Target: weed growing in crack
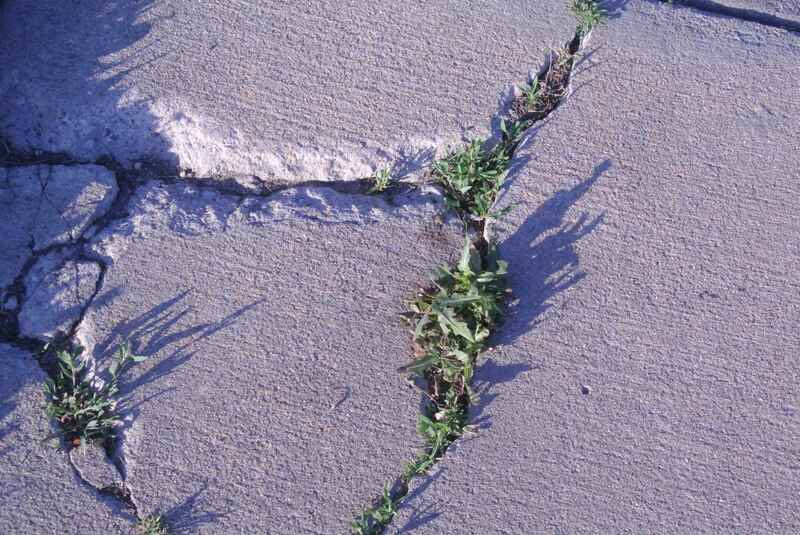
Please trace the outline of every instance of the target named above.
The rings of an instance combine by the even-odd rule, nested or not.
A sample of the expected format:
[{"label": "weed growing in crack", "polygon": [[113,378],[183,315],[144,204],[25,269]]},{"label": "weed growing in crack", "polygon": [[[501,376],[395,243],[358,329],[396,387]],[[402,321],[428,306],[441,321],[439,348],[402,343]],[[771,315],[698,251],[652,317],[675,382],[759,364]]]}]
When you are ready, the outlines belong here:
[{"label": "weed growing in crack", "polygon": [[539,78],[535,77],[527,84],[523,86],[517,86],[522,94],[521,103],[524,104],[524,110],[527,112],[536,110],[541,92],[541,86]]},{"label": "weed growing in crack", "polygon": [[405,466],[392,493],[386,488],[381,498],[350,525],[356,535],[380,535],[395,516],[398,507],[408,494],[410,480],[426,473],[442,457],[449,446],[467,431],[467,412],[473,396],[470,385],[476,362],[500,316],[505,292],[506,262],[498,259],[496,247],[489,234],[489,223],[501,217],[508,209],[492,211],[511,161],[525,131],[554,110],[566,95],[575,58],[587,33],[604,19],[605,14],[594,0],[571,0],[571,8],[580,22],[575,35],[562,49],[551,51],[548,68],[521,90],[521,95],[512,103],[509,122],[501,121],[502,140],[488,150],[482,140],[475,140],[434,163],[431,176],[443,188],[448,207],[458,212],[467,231],[478,231],[474,243],[467,238],[459,263],[452,268],[442,267],[435,274],[432,288],[423,292],[412,302],[406,315],[412,325],[416,360],[398,370],[419,375],[426,380],[429,403],[418,421],[417,429],[427,447]]},{"label": "weed growing in crack", "polygon": [[408,492],[408,484],[413,477],[424,474],[442,457],[449,446],[466,431],[467,411],[472,395],[470,384],[478,355],[484,349],[492,328],[501,317],[501,306],[506,290],[504,280],[508,264],[497,258],[492,246],[485,258],[467,238],[458,264],[453,267],[441,266],[433,278],[434,287],[421,293],[411,304],[407,318],[413,326],[416,360],[400,368],[399,372],[418,374],[427,380],[427,395],[430,401],[425,414],[420,415],[416,429],[427,445],[425,450],[406,466],[400,478],[400,491],[393,496],[386,487],[379,503],[363,512],[350,526],[356,535],[376,535],[381,533],[394,517],[399,504]]},{"label": "weed growing in crack", "polygon": [[119,423],[119,416],[115,413],[116,403],[114,397],[118,392],[118,382],[120,373],[131,364],[143,361],[146,357],[133,355],[127,344],[123,343],[119,348],[116,358],[109,369],[110,379],[100,389],[94,386],[86,368],[86,362],[80,358],[83,349],[79,347],[72,351],[60,350],[57,354],[57,368],[54,377],[46,380],[44,390],[46,400],[45,413],[59,422],[61,431],[65,439],[74,447],[90,442],[104,444],[110,439],[115,428]]},{"label": "weed growing in crack", "polygon": [[447,406],[443,402],[448,393],[454,392],[456,398],[470,395],[469,384],[472,377],[474,359],[484,348],[492,327],[501,315],[500,305],[505,291],[503,280],[507,269],[506,262],[494,259],[483,269],[484,262],[475,246],[467,239],[458,265],[449,270],[446,266],[439,267],[433,282],[435,287],[425,292],[410,305],[415,320],[414,331],[415,352],[421,357],[401,370],[422,374],[429,380],[431,399],[440,406]]},{"label": "weed growing in crack", "polygon": [[500,127],[503,134],[502,140],[493,147],[488,149],[483,148],[484,141],[479,139],[473,140],[469,144],[454,151],[444,158],[435,162],[431,171],[433,180],[443,187],[448,207],[459,214],[466,225],[481,230],[485,227],[486,220],[497,215],[492,213],[492,209],[506,177],[506,172],[510,164],[513,152],[525,130],[529,127],[529,123],[522,121],[502,122]]},{"label": "weed growing in crack", "polygon": [[150,515],[139,521],[137,525],[137,533],[140,535],[169,535],[169,530],[164,518],[159,515]]},{"label": "weed growing in crack", "polygon": [[553,111],[566,94],[569,78],[574,61],[576,51],[569,46],[549,51],[549,64],[546,71],[521,88],[521,93],[512,103],[510,109],[511,117],[518,123],[524,121],[537,121],[543,118]]},{"label": "weed growing in crack", "polygon": [[504,151],[482,150],[483,140],[473,140],[470,144],[455,151],[433,164],[432,173],[433,177],[445,190],[448,207],[473,219],[481,220],[487,217],[502,184],[510,160]]},{"label": "weed growing in crack", "polygon": [[369,194],[376,194],[384,192],[391,184],[392,179],[390,170],[388,167],[384,167],[375,172],[371,178],[372,185],[368,191]]},{"label": "weed growing in crack", "polygon": [[582,39],[596,26],[605,20],[606,14],[602,6],[595,0],[571,0],[569,7],[571,11],[578,21],[578,26],[575,33]]},{"label": "weed growing in crack", "polygon": [[397,512],[397,507],[400,501],[393,498],[387,485],[386,486],[380,500],[379,504],[361,514],[351,525],[352,532],[357,535],[379,535],[385,527],[389,525]]}]

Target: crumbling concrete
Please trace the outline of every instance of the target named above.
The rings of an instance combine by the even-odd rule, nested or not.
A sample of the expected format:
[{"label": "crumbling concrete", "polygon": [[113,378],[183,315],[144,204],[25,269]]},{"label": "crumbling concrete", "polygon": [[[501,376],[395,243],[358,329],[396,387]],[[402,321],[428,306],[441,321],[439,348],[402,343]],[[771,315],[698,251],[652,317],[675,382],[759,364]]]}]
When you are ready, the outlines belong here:
[{"label": "crumbling concrete", "polygon": [[101,267],[97,262],[73,260],[68,252],[55,251],[39,258],[24,279],[25,296],[19,312],[19,329],[22,336],[48,341],[60,334],[68,334],[95,293],[97,284],[101,275]]},{"label": "crumbling concrete", "polygon": [[0,289],[12,283],[33,252],[42,250],[54,245],[72,242],[82,235],[90,225],[108,211],[117,195],[118,189],[114,176],[108,169],[97,165],[83,165],[61,166],[35,165],[15,167],[0,167],[0,236]]}]

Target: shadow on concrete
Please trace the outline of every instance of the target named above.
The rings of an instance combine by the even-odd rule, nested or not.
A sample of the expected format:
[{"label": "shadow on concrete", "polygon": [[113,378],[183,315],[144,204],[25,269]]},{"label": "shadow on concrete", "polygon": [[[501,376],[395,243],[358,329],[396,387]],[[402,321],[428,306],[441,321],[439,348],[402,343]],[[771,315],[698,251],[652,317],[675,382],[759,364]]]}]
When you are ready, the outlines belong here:
[{"label": "shadow on concrete", "polygon": [[[591,220],[584,212],[574,223],[566,223],[565,219],[568,212],[612,165],[608,159],[594,168],[592,175],[572,188],[558,191],[529,216],[518,229],[499,246],[501,256],[510,262],[509,282],[513,291],[513,299],[507,309],[505,320],[491,341],[496,346],[512,344],[537,326],[542,315],[552,306],[551,301],[553,297],[580,282],[586,275],[580,268],[579,258],[574,246],[577,241],[594,231],[603,221],[602,213]],[[491,418],[485,411],[500,395],[493,390],[498,385],[512,381],[522,374],[537,368],[538,364],[527,362],[500,364],[489,358],[476,368],[474,383],[479,396],[477,403],[470,408],[470,422],[480,428],[491,428]]]},{"label": "shadow on concrete", "polygon": [[[423,527],[426,524],[435,520],[442,514],[435,504],[431,503],[430,504],[413,507],[409,518],[403,526],[398,528],[397,534],[409,533],[416,529]],[[415,488],[402,500],[408,504],[412,503],[424,493],[431,485],[439,479],[446,470],[445,468],[439,468],[435,474],[421,479],[421,483]]]},{"label": "shadow on concrete", "polygon": [[800,34],[800,21],[782,17],[775,14],[746,7],[738,7],[730,4],[735,2],[707,0],[647,0],[652,3],[665,4],[672,7],[690,8],[700,11],[709,16],[721,18],[732,18],[781,29]]},{"label": "shadow on concrete", "polygon": [[203,494],[208,488],[207,482],[204,482],[200,488],[190,496],[182,503],[172,508],[164,514],[169,529],[169,533],[177,535],[196,533],[198,529],[208,524],[212,524],[220,518],[227,516],[227,513],[214,512],[206,510]]},{"label": "shadow on concrete", "polygon": [[[126,84],[126,78],[130,73],[164,57],[169,51],[154,55],[151,46],[134,46],[148,36],[153,26],[142,16],[156,4],[155,0],[139,0],[127,2],[109,2],[102,0],[85,0],[78,9],[73,2],[8,3],[0,14],[0,34],[4,37],[0,49],[7,67],[0,75],[0,86],[6,89],[0,106],[0,139],[14,143],[13,159],[32,160],[46,163],[63,161],[69,153],[82,160],[96,161],[109,154],[138,154],[144,160],[151,161],[177,169],[178,159],[171,151],[171,144],[158,134],[160,121],[151,113],[151,102],[137,97]],[[35,36],[29,35],[35,25]],[[37,149],[37,154],[24,154]]]},{"label": "shadow on concrete", "polygon": [[558,191],[527,218],[515,232],[498,246],[502,257],[509,261],[509,280],[514,297],[507,310],[506,319],[494,338],[494,343],[498,345],[510,344],[536,326],[538,319],[550,306],[549,299],[579,282],[585,275],[580,269],[580,262],[574,246],[577,241],[594,231],[602,223],[603,213],[592,219],[585,212],[574,223],[565,223],[565,217],[570,208],[584,195],[611,166],[610,161],[605,161],[594,168],[592,175],[572,188]]},{"label": "shadow on concrete", "polygon": [[607,18],[612,19],[620,17],[627,8],[630,3],[630,0],[600,0],[599,3],[601,7],[602,7],[606,14]]},{"label": "shadow on concrete", "polygon": [[[96,346],[94,353],[99,363],[110,363],[120,343],[128,342],[134,354],[153,357],[167,348],[167,355],[158,358],[158,363],[150,368],[135,379],[122,385],[122,392],[129,393],[139,387],[154,382],[167,376],[193,356],[194,352],[189,351],[191,346],[233,325],[247,312],[265,300],[263,298],[240,308],[217,321],[182,327],[190,318],[193,308],[183,302],[190,292],[186,290],[165,301],[136,317],[129,320],[118,323],[104,341]],[[108,302],[101,296],[100,301]]]}]

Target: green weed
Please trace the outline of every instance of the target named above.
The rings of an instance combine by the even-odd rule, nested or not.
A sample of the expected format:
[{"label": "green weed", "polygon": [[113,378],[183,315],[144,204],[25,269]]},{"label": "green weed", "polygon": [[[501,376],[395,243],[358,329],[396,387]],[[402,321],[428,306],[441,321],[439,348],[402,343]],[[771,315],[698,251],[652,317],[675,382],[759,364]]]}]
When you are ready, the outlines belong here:
[{"label": "green weed", "polygon": [[442,185],[445,190],[448,206],[464,216],[479,220],[487,217],[504,179],[510,158],[502,151],[482,150],[483,140],[473,140],[470,144],[455,151],[443,159],[434,163],[432,170],[434,180]]},{"label": "green weed", "polygon": [[371,178],[372,185],[368,191],[369,194],[376,194],[381,193],[389,187],[392,181],[390,169],[388,167],[384,167],[375,172]]},{"label": "green weed", "polygon": [[139,535],[169,535],[169,530],[164,518],[159,515],[150,515],[139,521],[137,525],[137,530]]},{"label": "green weed", "polygon": [[492,327],[501,315],[501,303],[505,290],[504,281],[507,265],[503,260],[490,259],[485,269],[482,265],[484,261],[476,248],[468,239],[463,249],[459,263],[451,269],[444,266],[438,268],[433,281],[435,287],[425,292],[409,306],[414,318],[414,342],[421,357],[400,370],[426,375],[431,386],[431,395],[434,400],[443,400],[447,393],[453,391],[459,396],[469,395],[469,383],[472,377],[475,357],[484,348]]},{"label": "green weed", "polygon": [[591,30],[605,20],[606,14],[601,5],[595,0],[571,0],[569,8],[578,21],[578,26],[576,30],[577,34],[581,38],[585,37]]},{"label": "green weed", "polygon": [[46,402],[45,413],[59,422],[61,431],[66,440],[76,447],[87,442],[105,443],[112,435],[114,429],[119,423],[119,416],[115,413],[116,401],[114,397],[118,392],[118,382],[120,373],[130,364],[143,361],[146,357],[133,355],[127,344],[123,343],[119,348],[116,358],[109,369],[110,378],[101,388],[96,388],[88,376],[85,361],[80,358],[83,349],[79,347],[72,351],[62,350],[57,353],[57,370],[54,378],[48,378],[45,382],[44,390]]},{"label": "green weed", "polygon": [[518,88],[522,91],[522,95],[526,110],[531,112],[536,110],[541,90],[539,78],[537,77],[524,86]]},{"label": "green weed", "polygon": [[491,211],[506,177],[506,172],[510,164],[513,152],[523,133],[530,125],[524,121],[513,121],[509,123],[502,121],[501,126],[503,137],[493,148],[483,149],[484,141],[477,139],[454,151],[444,158],[435,162],[432,168],[432,175],[435,181],[443,186],[448,207],[456,211],[466,223],[482,229],[486,220],[494,215]]},{"label": "green weed", "polygon": [[402,498],[393,499],[387,485],[384,490],[378,505],[369,509],[361,514],[351,525],[352,532],[356,535],[379,535],[389,525],[396,514],[398,505]]}]

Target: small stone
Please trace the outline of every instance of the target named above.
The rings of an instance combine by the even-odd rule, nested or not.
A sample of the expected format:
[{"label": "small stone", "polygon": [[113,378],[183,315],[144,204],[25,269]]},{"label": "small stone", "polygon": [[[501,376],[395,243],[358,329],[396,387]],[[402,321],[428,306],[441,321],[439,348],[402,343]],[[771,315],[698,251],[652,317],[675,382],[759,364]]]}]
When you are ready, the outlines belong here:
[{"label": "small stone", "polygon": [[581,393],[585,395],[589,395],[590,394],[592,390],[590,386],[583,384],[582,383],[580,387],[581,389]]}]

